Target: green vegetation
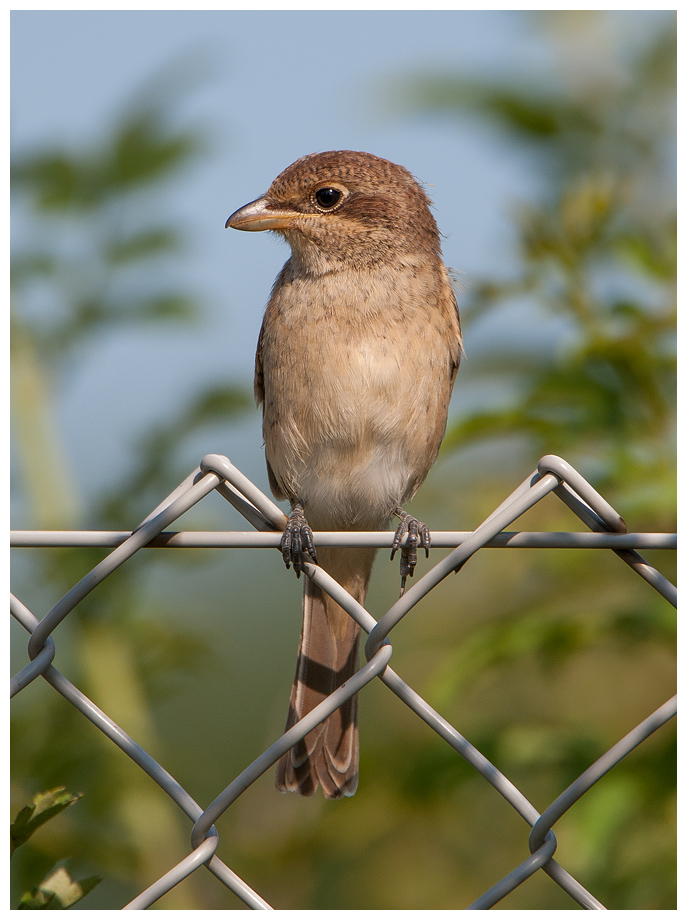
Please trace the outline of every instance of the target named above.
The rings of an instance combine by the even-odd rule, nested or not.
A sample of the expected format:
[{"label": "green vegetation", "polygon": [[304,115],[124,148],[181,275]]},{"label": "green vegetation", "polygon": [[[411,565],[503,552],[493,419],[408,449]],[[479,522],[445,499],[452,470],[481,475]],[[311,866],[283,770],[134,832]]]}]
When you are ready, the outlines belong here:
[{"label": "green vegetation", "polygon": [[[73,880],[67,868],[58,864],[39,884],[29,892],[24,893],[19,902],[18,909],[67,909],[82,899],[102,880],[98,877],[94,876],[77,881]],[[71,805],[78,801],[80,797],[69,792],[62,786],[34,796],[32,805],[26,806],[20,810],[15,820],[10,826],[10,840],[11,854],[20,846],[28,841],[36,831]]]}]

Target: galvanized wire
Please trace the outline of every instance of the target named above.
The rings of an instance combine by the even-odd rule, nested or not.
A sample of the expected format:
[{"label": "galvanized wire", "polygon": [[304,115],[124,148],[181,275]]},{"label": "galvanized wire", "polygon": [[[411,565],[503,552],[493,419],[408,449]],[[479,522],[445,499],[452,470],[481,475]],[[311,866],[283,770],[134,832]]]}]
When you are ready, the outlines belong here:
[{"label": "galvanized wire", "polygon": [[[388,636],[401,620],[446,576],[461,569],[475,553],[484,548],[609,548],[675,607],[676,588],[638,553],[639,549],[676,549],[676,534],[628,534],[624,520],[582,476],[561,458],[549,456],[472,532],[432,533],[432,545],[453,550],[405,592],[378,622],[320,567],[306,562],[305,573],[335,599],[368,635],[365,647],[366,665],[271,745],[203,809],[164,768],[52,665],[55,654],[53,632],[84,598],[138,551],[147,547],[277,547],[286,519],[282,511],[224,457],[212,454],[131,532],[49,532],[17,531],[12,534],[12,546],[101,546],[114,548],[39,621],[14,595],[10,599],[10,613],[30,634],[28,649],[29,662],[11,681],[10,693],[13,697],[40,676],[150,776],[192,822],[189,854],[122,909],[145,909],[203,865],[250,908],[271,910],[271,906],[215,855],[219,839],[215,823],[254,781],[336,708],[375,679],[380,680],[486,780],[507,801],[531,829],[528,839],[531,855],[465,909],[489,909],[539,870],[546,872],[575,902],[587,910],[606,908],[553,858],[557,845],[553,826],[602,776],[676,714],[676,698],[671,699],[632,730],[585,771],[541,815],[508,778],[388,666],[393,652]],[[168,532],[166,528],[215,489],[238,510],[257,532],[186,533]],[[591,532],[530,533],[505,530],[549,493],[558,496]],[[391,546],[394,533],[316,533],[315,545]]]}]

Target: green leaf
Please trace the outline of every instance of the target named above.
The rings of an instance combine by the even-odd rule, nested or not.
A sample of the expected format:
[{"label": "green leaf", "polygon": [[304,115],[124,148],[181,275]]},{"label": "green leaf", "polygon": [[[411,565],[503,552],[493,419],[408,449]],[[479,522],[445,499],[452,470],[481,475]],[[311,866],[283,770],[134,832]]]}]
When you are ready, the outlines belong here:
[{"label": "green leaf", "polygon": [[599,126],[591,115],[588,108],[573,101],[558,93],[544,94],[539,89],[524,85],[478,83],[462,76],[450,77],[438,77],[424,76],[415,79],[406,94],[412,108],[418,109],[451,112],[470,112],[491,120],[497,125],[529,139],[549,141],[573,129],[579,131],[598,132]]},{"label": "green leaf", "polygon": [[158,181],[193,156],[199,150],[200,142],[192,132],[169,133],[164,124],[164,112],[160,110],[138,111],[122,124],[97,148],[75,155],[63,150],[52,150],[13,164],[11,170],[11,181],[32,196],[38,210],[49,212],[94,210],[132,187]]},{"label": "green leaf", "polygon": [[11,259],[10,280],[13,287],[19,285],[24,282],[36,278],[44,278],[54,274],[57,267],[57,261],[52,254],[37,252],[29,252]]},{"label": "green leaf", "polygon": [[15,820],[10,826],[10,842],[12,851],[27,841],[37,829],[74,803],[82,796],[69,793],[64,786],[60,786],[46,792],[39,793],[34,797],[32,806],[26,806],[20,810]]},{"label": "green leaf", "polygon": [[82,165],[62,151],[35,156],[18,165],[13,165],[11,169],[11,179],[14,184],[22,186],[32,194],[39,210],[61,210],[72,205],[79,196],[78,189],[82,180],[79,174],[84,170]]},{"label": "green leaf", "polygon": [[115,240],[106,247],[104,255],[109,264],[117,265],[140,259],[144,259],[165,252],[170,252],[177,248],[179,240],[179,235],[173,231],[165,228],[153,228],[131,236]]},{"label": "green leaf", "polygon": [[675,278],[677,270],[677,237],[675,224],[671,221],[662,236],[636,230],[619,235],[616,241],[617,250],[622,257],[635,268],[650,277],[669,282]]},{"label": "green leaf", "polygon": [[186,320],[192,318],[196,312],[194,299],[180,294],[162,294],[139,302],[132,306],[120,311],[122,320],[139,323],[164,320]]},{"label": "green leaf", "polygon": [[196,428],[209,422],[232,417],[252,406],[252,398],[245,388],[229,385],[212,386],[200,393],[187,410],[185,414],[188,424]]},{"label": "green leaf", "polygon": [[102,881],[101,877],[91,876],[77,881],[72,878],[68,870],[62,865],[58,865],[37,887],[26,893],[21,898],[18,909],[67,909],[79,901]]},{"label": "green leaf", "polygon": [[147,182],[166,173],[186,160],[198,150],[198,142],[191,133],[178,133],[174,135],[165,135],[160,123],[161,119],[157,112],[136,112],[129,122],[124,124],[114,142],[111,158],[104,166],[104,177],[107,183],[119,191],[123,187]]}]

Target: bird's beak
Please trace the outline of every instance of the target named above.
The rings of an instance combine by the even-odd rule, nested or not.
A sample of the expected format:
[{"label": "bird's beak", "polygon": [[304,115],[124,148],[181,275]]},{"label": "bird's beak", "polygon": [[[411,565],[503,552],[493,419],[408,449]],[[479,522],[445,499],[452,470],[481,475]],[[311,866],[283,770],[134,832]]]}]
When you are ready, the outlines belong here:
[{"label": "bird's beak", "polygon": [[275,206],[268,198],[263,197],[252,202],[235,211],[227,220],[225,227],[246,231],[281,230],[287,230],[292,224],[293,220],[301,215],[297,212]]}]

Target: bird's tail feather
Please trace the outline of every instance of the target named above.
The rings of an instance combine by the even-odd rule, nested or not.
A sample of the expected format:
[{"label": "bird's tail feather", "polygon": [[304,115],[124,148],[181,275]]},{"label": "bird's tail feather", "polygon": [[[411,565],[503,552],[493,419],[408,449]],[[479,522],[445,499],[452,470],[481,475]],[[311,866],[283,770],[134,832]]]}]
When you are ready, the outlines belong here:
[{"label": "bird's tail feather", "polygon": [[[287,730],[354,674],[359,663],[360,628],[343,609],[315,584],[306,578],[303,599],[303,623],[295,678],[292,689],[286,726]],[[357,695],[347,701],[281,758],[277,766],[276,786],[279,791],[295,791],[302,795],[313,795],[320,784],[327,799],[353,795],[358,784],[358,704]],[[321,566],[359,602],[364,603],[375,553],[374,549],[318,548],[318,560]]]}]

